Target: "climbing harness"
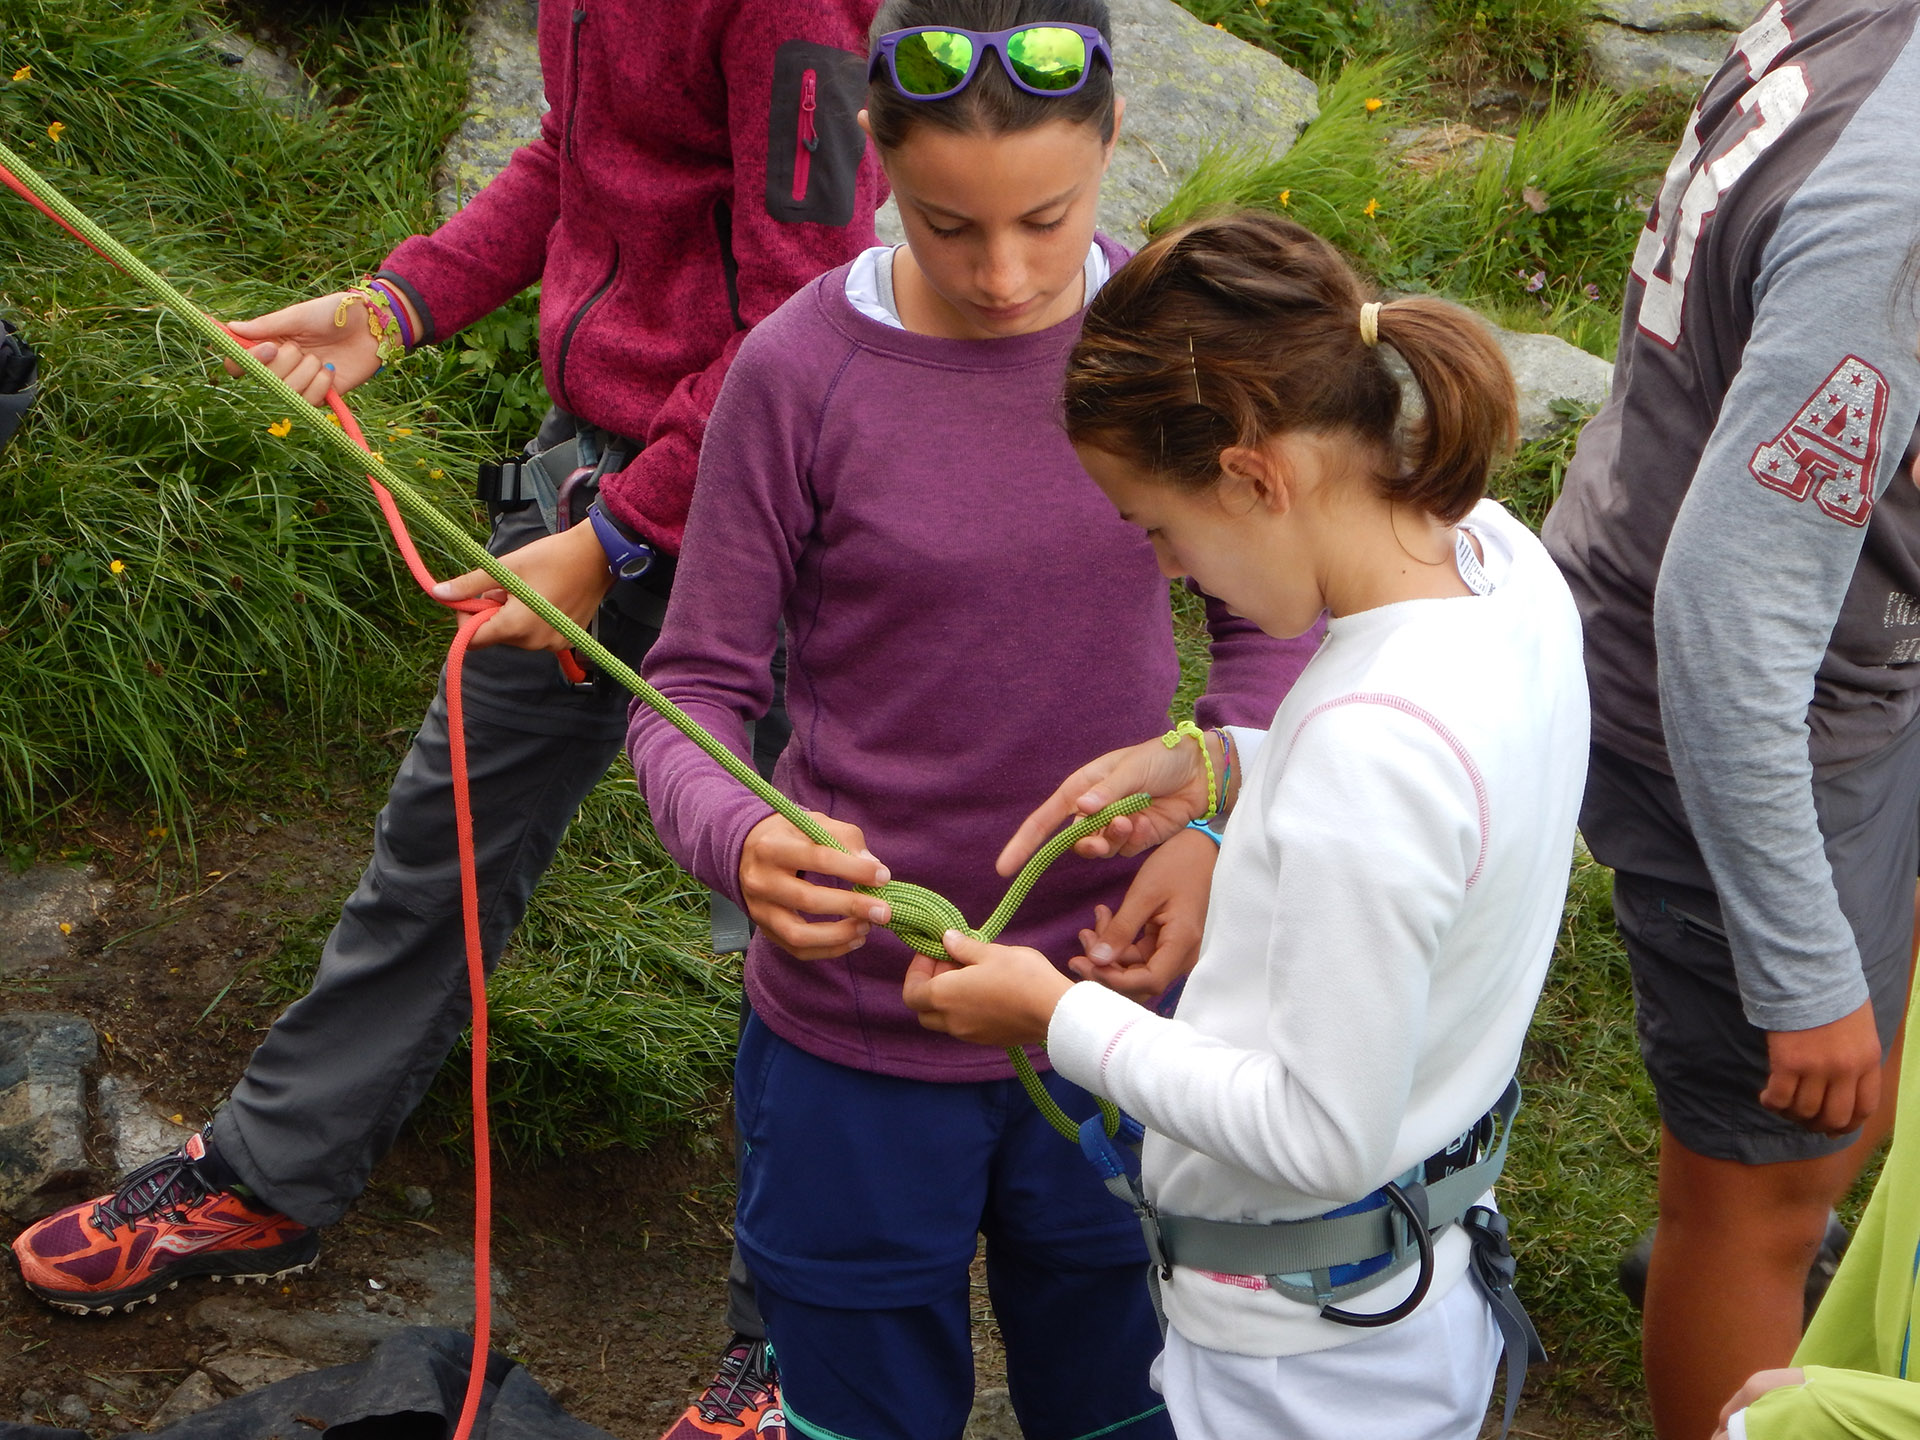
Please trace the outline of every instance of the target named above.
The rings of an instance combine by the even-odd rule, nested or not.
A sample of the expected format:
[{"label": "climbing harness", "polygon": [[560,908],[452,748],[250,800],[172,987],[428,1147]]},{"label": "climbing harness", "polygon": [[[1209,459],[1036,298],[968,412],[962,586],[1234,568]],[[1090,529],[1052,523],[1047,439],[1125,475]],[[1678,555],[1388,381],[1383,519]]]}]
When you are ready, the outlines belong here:
[{"label": "climbing harness", "polygon": [[[1411,1315],[1426,1297],[1433,1278],[1435,1238],[1450,1225],[1460,1224],[1473,1243],[1470,1273],[1490,1307],[1502,1337],[1507,1376],[1502,1440],[1510,1428],[1529,1364],[1545,1362],[1545,1351],[1512,1286],[1515,1269],[1505,1216],[1477,1203],[1503,1170],[1521,1090],[1514,1080],[1484,1118],[1444,1149],[1360,1200],[1316,1218],[1265,1223],[1208,1219],[1160,1212],[1145,1196],[1137,1161],[1144,1128],[1126,1116],[1119,1136],[1109,1136],[1091,1120],[1081,1128],[1080,1146],[1110,1192],[1133,1209],[1141,1225],[1150,1261],[1150,1290],[1163,1330],[1166,1324],[1160,1289],[1177,1265],[1217,1275],[1256,1277],[1267,1287],[1298,1302],[1317,1305],[1325,1319],[1366,1329],[1390,1325]],[[1419,1270],[1413,1289],[1401,1303],[1376,1314],[1348,1312],[1334,1302],[1371,1290],[1417,1263]]]},{"label": "climbing harness", "polygon": [[[325,401],[337,423],[313,427],[325,442],[362,467],[410,574],[431,595],[435,582],[411,539],[401,508],[429,529],[461,563],[483,570],[608,676],[620,683],[816,844],[844,850],[829,832],[492,554],[369,447],[357,422],[337,391],[329,391]],[[456,1440],[471,1436],[483,1390],[490,1323],[490,1151],[486,1099],[486,998],[461,693],[462,666],[473,634],[501,608],[488,600],[441,602],[462,615],[447,661],[448,723],[473,1033],[471,1048],[475,1169],[475,1350]],[[0,143],[0,181],[80,241],[134,279],[216,351],[298,413],[309,403],[231,333],[69,201],[9,147]],[[1143,793],[1128,796],[1064,828],[1029,859],[985,923],[971,927],[954,903],[928,888],[901,881],[855,889],[888,902],[893,916],[888,928],[918,954],[945,959],[944,933],[950,928],[989,943],[997,937],[1047,867],[1078,840],[1101,830],[1115,818],[1145,811],[1152,798]],[[1060,1109],[1020,1047],[1007,1052],[1022,1086],[1051,1127],[1077,1144],[1085,1128]],[[1090,1124],[1110,1137],[1121,1130],[1120,1111],[1104,1098]],[[567,673],[576,683],[585,678],[575,662]],[[516,478],[512,499],[522,496]]]}]

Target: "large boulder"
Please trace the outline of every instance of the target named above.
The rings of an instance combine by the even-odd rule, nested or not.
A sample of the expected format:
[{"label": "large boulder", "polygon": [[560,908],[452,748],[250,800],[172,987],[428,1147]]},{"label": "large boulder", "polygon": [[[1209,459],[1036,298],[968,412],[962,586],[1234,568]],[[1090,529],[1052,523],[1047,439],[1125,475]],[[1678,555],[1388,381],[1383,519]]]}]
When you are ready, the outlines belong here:
[{"label": "large boulder", "polygon": [[1586,46],[1589,63],[1597,79],[1618,93],[1665,91],[1691,96],[1697,93],[1723,62],[1735,37],[1726,31],[1690,29],[1651,33],[1599,21],[1589,26]]},{"label": "large boulder", "polygon": [[1171,0],[1111,0],[1118,89],[1127,101],[1119,145],[1101,194],[1100,227],[1120,241],[1135,246],[1145,239],[1145,222],[1163,206],[1207,151],[1230,147],[1269,147],[1276,156],[1288,150],[1303,128],[1318,114],[1317,86],[1271,54],[1201,22]]},{"label": "large boulder", "polygon": [[537,137],[541,118],[547,110],[537,46],[538,0],[477,0],[466,23],[470,63],[468,105],[461,126],[447,146],[440,176],[439,203],[443,216],[457,210],[506,165],[515,149]]}]

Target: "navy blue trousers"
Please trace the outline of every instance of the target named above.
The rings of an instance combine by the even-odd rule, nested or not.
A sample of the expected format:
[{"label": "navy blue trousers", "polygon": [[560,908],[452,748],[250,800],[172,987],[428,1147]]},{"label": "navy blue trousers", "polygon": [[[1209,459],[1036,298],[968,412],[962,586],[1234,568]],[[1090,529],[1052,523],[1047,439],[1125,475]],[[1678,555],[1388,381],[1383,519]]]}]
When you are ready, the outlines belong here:
[{"label": "navy blue trousers", "polygon": [[[736,1217],[737,1244],[754,1272],[760,1306],[779,1363],[787,1424],[811,1440],[959,1440],[974,1392],[968,1275],[979,1237],[985,1236],[988,1291],[1005,1343],[1011,1400],[1027,1440],[1172,1440],[1171,1425],[1146,1373],[1162,1342],[1146,1288],[1146,1253],[1131,1210],[1108,1194],[1078,1149],[1049,1128],[1016,1080],[940,1084],[880,1075],[823,1061],[773,1034],[758,1015],[750,1015],[741,1035],[735,1089],[742,1174]],[[1070,1116],[1092,1114],[1093,1097],[1049,1072],[1044,1083]]]}]

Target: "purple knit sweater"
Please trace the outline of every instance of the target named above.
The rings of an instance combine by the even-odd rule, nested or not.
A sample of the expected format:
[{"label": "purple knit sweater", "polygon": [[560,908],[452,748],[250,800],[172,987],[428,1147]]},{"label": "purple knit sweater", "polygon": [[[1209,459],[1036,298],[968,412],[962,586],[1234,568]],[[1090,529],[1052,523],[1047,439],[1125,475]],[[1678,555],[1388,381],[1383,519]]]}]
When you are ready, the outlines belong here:
[{"label": "purple knit sweater", "polygon": [[[962,342],[895,330],[859,314],[844,298],[845,266],[805,287],[747,337],[713,410],[669,614],[645,667],[648,678],[744,759],[744,722],[765,712],[777,624],[787,625],[792,736],[774,783],[801,805],[858,825],[891,875],[939,890],[977,924],[1006,890],[992,863],[1018,822],[1076,766],[1107,750],[1163,732],[1178,676],[1166,586],[1144,535],[1123,522],[1078,465],[1058,418],[1060,379],[1079,319],[1017,338]],[[860,1069],[926,1080],[979,1080],[1010,1074],[1004,1054],[923,1030],[899,993],[911,951],[877,927],[863,948],[836,960],[802,963],[759,936],[747,954],[746,981],[752,1004],[776,1033],[814,1055]],[[637,776],[665,848],[701,881],[737,898],[741,844],[769,809],[647,708],[635,703],[628,743]],[[1265,726],[1313,649],[1313,639],[1279,643],[1210,604],[1213,663],[1200,721]],[[1138,861],[1091,862],[1068,854],[1048,871],[1002,937],[1065,962],[1098,903],[1119,904]],[[1103,239],[1117,267],[1126,252]]]}]

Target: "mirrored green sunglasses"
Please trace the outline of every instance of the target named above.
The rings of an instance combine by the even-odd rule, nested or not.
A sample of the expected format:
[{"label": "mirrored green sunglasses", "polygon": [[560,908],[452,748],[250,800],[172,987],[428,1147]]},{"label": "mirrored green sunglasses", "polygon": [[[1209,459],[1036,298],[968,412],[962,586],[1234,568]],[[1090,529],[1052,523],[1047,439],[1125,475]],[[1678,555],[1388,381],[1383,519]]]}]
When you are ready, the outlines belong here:
[{"label": "mirrored green sunglasses", "polygon": [[1108,42],[1096,28],[1070,24],[1032,23],[1000,31],[984,32],[957,28],[919,27],[889,32],[878,37],[869,65],[869,81],[885,62],[895,87],[908,98],[931,101],[958,94],[972,80],[984,51],[997,53],[1009,78],[1022,90],[1044,97],[1071,95],[1085,86],[1095,54],[1104,58],[1110,72],[1114,63]]}]

